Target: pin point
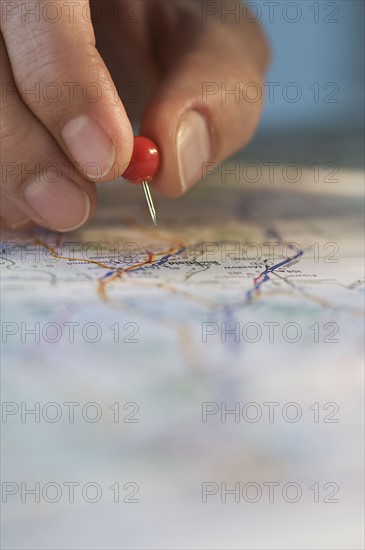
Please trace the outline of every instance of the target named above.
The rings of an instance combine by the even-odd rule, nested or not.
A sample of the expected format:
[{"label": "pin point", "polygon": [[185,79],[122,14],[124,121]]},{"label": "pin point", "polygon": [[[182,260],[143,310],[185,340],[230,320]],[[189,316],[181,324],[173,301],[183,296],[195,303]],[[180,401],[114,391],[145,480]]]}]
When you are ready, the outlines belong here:
[{"label": "pin point", "polygon": [[142,184],[143,189],[147,203],[154,225],[157,226],[156,213],[148,183],[154,177],[158,170],[160,163],[160,155],[156,145],[154,142],[147,138],[142,136],[134,136],[134,147],[130,164],[122,175],[123,178],[135,184]]}]

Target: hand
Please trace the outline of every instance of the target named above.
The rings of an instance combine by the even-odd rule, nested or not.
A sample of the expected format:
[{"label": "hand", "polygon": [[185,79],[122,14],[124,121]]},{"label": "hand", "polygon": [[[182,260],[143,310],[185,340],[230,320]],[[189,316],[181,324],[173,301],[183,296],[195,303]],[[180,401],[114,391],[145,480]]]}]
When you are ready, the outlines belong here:
[{"label": "hand", "polygon": [[[6,227],[23,229],[35,224],[59,231],[67,231],[80,226],[90,218],[96,206],[95,182],[106,182],[122,174],[130,161],[133,145],[132,119],[141,120],[139,133],[149,137],[159,145],[162,159],[160,171],[152,186],[166,196],[179,196],[201,178],[204,162],[219,162],[244,146],[250,139],[258,122],[262,105],[262,80],[268,60],[268,49],[258,24],[249,21],[245,7],[237,13],[238,1],[153,0],[97,1],[92,3],[92,24],[87,0],[73,2],[55,1],[2,1],[0,49],[1,61],[1,142],[2,164],[0,217]],[[236,15],[228,15],[229,10],[236,11]]]}]

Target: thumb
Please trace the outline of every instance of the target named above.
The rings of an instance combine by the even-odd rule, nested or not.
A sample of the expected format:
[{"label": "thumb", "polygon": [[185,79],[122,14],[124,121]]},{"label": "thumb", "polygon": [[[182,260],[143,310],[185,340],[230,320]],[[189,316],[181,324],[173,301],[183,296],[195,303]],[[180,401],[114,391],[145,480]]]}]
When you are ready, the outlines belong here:
[{"label": "thumb", "polygon": [[146,107],[141,126],[141,132],[155,141],[160,148],[162,160],[159,173],[152,185],[164,195],[170,197],[179,196],[201,179],[208,163],[218,163],[241,148],[250,140],[259,121],[263,101],[262,78],[266,66],[267,50],[260,30],[241,26],[239,32],[230,25],[215,22],[207,25],[197,20],[193,26],[193,38],[191,21],[187,30],[175,35],[175,40],[184,46],[169,64],[166,75]]}]

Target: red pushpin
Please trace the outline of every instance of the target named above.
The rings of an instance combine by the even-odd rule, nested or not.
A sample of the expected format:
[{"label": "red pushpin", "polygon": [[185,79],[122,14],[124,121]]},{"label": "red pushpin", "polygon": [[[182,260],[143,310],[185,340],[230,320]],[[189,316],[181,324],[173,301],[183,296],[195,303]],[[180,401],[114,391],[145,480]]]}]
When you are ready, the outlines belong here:
[{"label": "red pushpin", "polygon": [[154,225],[157,226],[156,212],[154,206],[148,184],[158,171],[160,163],[160,155],[156,145],[154,142],[147,138],[142,136],[136,136],[134,139],[134,147],[130,164],[122,175],[123,178],[133,183],[142,184],[148,206]]}]

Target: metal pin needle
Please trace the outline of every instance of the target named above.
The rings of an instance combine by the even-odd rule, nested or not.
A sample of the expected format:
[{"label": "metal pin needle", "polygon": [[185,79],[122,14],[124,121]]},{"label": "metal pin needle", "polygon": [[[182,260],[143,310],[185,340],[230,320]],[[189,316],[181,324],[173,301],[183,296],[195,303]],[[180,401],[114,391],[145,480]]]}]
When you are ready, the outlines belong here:
[{"label": "metal pin needle", "polygon": [[142,180],[142,184],[147,203],[151,217],[155,226],[156,228],[157,226],[157,222],[156,213],[155,209],[150,190],[148,184],[146,180]]}]

